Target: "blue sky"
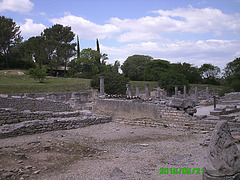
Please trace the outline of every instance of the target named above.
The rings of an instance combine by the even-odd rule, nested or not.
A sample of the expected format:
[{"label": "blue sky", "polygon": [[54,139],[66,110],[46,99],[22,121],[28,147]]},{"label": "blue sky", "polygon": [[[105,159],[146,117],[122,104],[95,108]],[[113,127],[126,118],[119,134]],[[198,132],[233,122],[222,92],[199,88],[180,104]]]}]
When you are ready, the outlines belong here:
[{"label": "blue sky", "polygon": [[229,62],[240,56],[240,0],[150,0],[146,1],[140,0],[123,0],[119,1],[107,0],[70,0],[66,1],[52,0],[0,0],[0,14],[13,19],[21,28],[22,34],[25,40],[32,36],[40,35],[44,29],[52,26],[57,23],[67,26],[71,26],[74,33],[80,35],[81,44],[81,48],[91,48],[96,49],[95,39],[99,38],[101,46],[101,52],[109,55],[109,63],[114,63],[115,60],[120,60],[121,64],[129,56],[136,54],[149,55],[157,59],[165,59],[172,63],[181,62],[187,62],[199,66],[205,63],[210,63],[218,66],[222,69]]}]

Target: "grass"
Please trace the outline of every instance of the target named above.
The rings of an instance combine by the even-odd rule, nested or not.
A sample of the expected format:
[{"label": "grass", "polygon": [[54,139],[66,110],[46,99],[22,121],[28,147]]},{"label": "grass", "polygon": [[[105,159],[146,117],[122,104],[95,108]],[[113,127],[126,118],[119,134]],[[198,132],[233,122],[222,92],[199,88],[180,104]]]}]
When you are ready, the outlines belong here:
[{"label": "grass", "polygon": [[[32,78],[31,79],[29,75],[27,75],[27,71],[25,72],[21,70],[0,70],[0,94],[23,93],[37,93],[60,92],[75,92],[86,91],[91,90],[90,81],[90,79],[74,78],[56,78],[50,77],[42,83],[40,83]],[[133,94],[134,94],[136,90],[136,86],[139,86],[140,92],[145,92],[145,84],[149,84],[149,90],[154,90],[152,89],[157,88],[158,84],[156,81],[130,81],[129,84],[131,84],[131,90]],[[191,84],[191,89],[198,85],[198,89],[204,89],[209,85],[204,84]],[[210,91],[212,89],[221,89],[224,87],[220,86],[216,86],[210,85],[209,86]],[[19,75],[18,71],[19,72],[21,72],[26,73],[23,75]]]},{"label": "grass", "polygon": [[73,92],[86,91],[91,89],[90,84],[90,79],[72,78],[49,78],[42,83],[40,83],[32,78],[31,79],[29,75],[19,75],[18,72],[21,72],[28,73],[21,70],[1,70],[0,73],[0,93],[2,94],[19,93],[38,93],[59,92]]},{"label": "grass", "polygon": [[209,89],[209,90],[218,89],[223,89],[223,86],[215,85],[201,84],[190,84],[191,88],[195,88],[193,87],[198,86],[198,89],[205,90],[208,85]]}]

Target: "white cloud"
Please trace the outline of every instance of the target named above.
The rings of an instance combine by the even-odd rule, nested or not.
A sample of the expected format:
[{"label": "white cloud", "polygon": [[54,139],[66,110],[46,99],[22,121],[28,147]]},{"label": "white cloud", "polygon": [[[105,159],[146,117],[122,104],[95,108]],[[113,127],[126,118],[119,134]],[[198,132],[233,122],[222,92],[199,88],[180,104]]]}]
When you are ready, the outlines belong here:
[{"label": "white cloud", "polygon": [[[107,53],[112,60],[120,59],[122,64],[123,59],[134,54],[138,54],[149,55],[155,58],[167,59],[173,62],[188,62],[199,66],[204,63],[211,63],[222,68],[230,61],[239,55],[240,40],[222,40],[225,33],[239,34],[240,24],[240,14],[224,14],[221,10],[212,8],[205,8],[201,9],[190,7],[184,8],[179,8],[171,10],[161,10],[153,11],[154,16],[147,16],[135,19],[121,19],[116,17],[109,19],[106,23],[101,25],[90,21],[82,17],[78,17],[71,14],[65,14],[65,16],[60,18],[56,18],[49,20],[54,24],[59,23],[65,26],[71,26],[73,31],[83,39],[90,39],[101,38],[99,39],[111,38],[116,40],[122,44],[127,43],[119,47],[102,45],[101,50]],[[192,40],[194,35],[194,39],[198,39],[198,35],[211,37],[212,33],[216,39],[202,40]],[[174,38],[168,39],[166,37],[166,33],[170,38],[172,34]],[[177,36],[184,41],[177,40]],[[188,38],[188,33],[190,33],[190,38]]]},{"label": "white cloud", "polygon": [[222,69],[229,61],[233,61],[238,51],[239,53],[240,41],[234,40],[222,40],[210,39],[208,40],[186,41],[178,41],[156,42],[143,42],[128,44],[124,46],[116,48],[117,47],[112,47],[102,46],[102,51],[107,52],[110,56],[119,57],[123,55],[126,57],[136,54],[149,55],[155,58],[165,59],[174,62],[187,62],[199,66],[204,63],[211,63],[218,66]]},{"label": "white cloud", "polygon": [[41,34],[41,32],[47,27],[42,24],[40,24],[34,23],[32,19],[25,19],[26,23],[25,21],[25,24],[20,24],[20,26],[21,34],[25,37],[37,36]]},{"label": "white cloud", "polygon": [[7,10],[15,12],[24,13],[30,12],[32,9],[34,5],[30,0],[2,0],[0,3],[0,12],[6,11]]},{"label": "white cloud", "polygon": [[183,33],[192,33],[196,34],[213,33],[217,36],[221,35],[227,31],[233,31],[238,32],[240,28],[240,14],[232,14],[234,15],[224,14],[221,10],[217,9],[210,8],[198,9],[190,6],[187,8],[178,8],[170,11],[164,10],[152,11],[156,14],[159,14],[159,16],[149,16],[143,17],[136,19],[127,19],[111,18],[105,25],[100,25],[85,19],[82,17],[78,17],[67,13],[64,17],[51,19],[50,21],[55,24],[58,23],[62,24],[66,26],[71,26],[73,30],[83,38],[86,39],[90,39],[101,38],[101,39],[114,37],[120,42],[154,41],[161,40],[165,33],[171,34],[172,33],[178,34]]},{"label": "white cloud", "polygon": [[111,37],[114,34],[119,32],[119,30],[115,25],[111,24],[99,25],[92,22],[81,17],[79,17],[69,14],[67,14],[67,15],[61,18],[56,18],[49,20],[54,24],[61,24],[65,26],[71,26],[73,31],[77,34],[82,38],[87,39],[93,39],[100,38],[102,39]]}]

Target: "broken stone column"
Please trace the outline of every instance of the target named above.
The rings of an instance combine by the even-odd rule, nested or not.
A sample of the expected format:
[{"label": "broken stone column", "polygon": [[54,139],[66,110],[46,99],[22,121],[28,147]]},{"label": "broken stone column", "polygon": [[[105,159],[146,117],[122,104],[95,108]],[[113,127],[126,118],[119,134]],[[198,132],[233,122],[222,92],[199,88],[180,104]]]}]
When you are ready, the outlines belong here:
[{"label": "broken stone column", "polygon": [[236,180],[240,179],[240,152],[238,149],[230,132],[230,129],[227,121],[220,121],[216,125],[211,138],[209,146],[209,158],[212,164],[212,168],[211,166],[207,167],[204,168],[203,179],[204,180],[218,180],[222,179],[227,180]]},{"label": "broken stone column", "polygon": [[178,97],[178,86],[176,84],[175,89],[175,97]]},{"label": "broken stone column", "polygon": [[209,87],[207,85],[206,90],[206,98],[208,101],[209,97]]},{"label": "broken stone column", "polygon": [[105,94],[104,89],[104,77],[102,76],[100,76],[100,96],[101,96]]},{"label": "broken stone column", "polygon": [[145,91],[146,99],[149,99],[150,97],[149,88],[149,84],[145,84]]},{"label": "broken stone column", "polygon": [[178,94],[178,95],[176,96],[181,97],[181,91],[179,89]]},{"label": "broken stone column", "polygon": [[127,90],[126,92],[127,96],[132,96],[131,91],[131,85],[130,84],[126,84]]},{"label": "broken stone column", "polygon": [[198,99],[198,88],[199,87],[195,86],[195,101],[199,100]]},{"label": "broken stone column", "polygon": [[139,97],[139,86],[136,86],[136,96]]},{"label": "broken stone column", "polygon": [[186,85],[184,85],[184,94],[183,98],[186,99]]},{"label": "broken stone column", "polygon": [[161,90],[159,86],[157,88],[157,97],[156,97],[159,101],[161,98]]}]

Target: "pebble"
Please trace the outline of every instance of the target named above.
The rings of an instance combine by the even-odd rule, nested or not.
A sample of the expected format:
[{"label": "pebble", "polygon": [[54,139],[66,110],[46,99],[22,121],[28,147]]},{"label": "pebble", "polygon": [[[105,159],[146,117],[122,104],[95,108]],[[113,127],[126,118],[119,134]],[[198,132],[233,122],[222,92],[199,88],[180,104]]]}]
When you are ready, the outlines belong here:
[{"label": "pebble", "polygon": [[37,170],[32,173],[34,174],[38,174],[42,171],[39,170]]}]

